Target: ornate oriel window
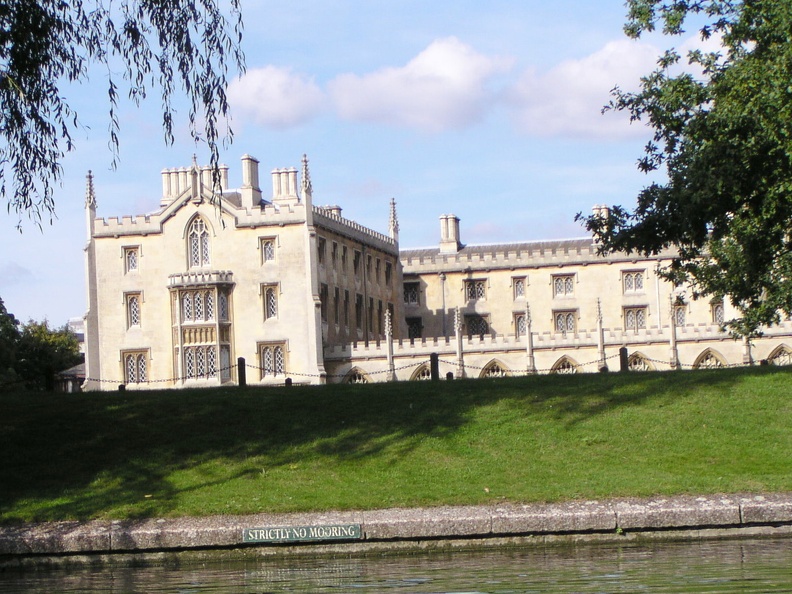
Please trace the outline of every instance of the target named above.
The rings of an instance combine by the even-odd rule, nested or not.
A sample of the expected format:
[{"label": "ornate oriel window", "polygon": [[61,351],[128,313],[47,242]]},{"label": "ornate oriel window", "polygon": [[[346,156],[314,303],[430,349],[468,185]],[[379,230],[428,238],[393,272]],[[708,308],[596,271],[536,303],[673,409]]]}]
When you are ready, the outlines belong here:
[{"label": "ornate oriel window", "polygon": [[[207,290],[183,291],[181,295],[182,322],[203,322],[215,320],[215,297],[214,290],[209,289]],[[227,300],[225,303],[225,312],[227,318]]]},{"label": "ornate oriel window", "polygon": [[644,286],[644,271],[628,271],[622,273],[623,291],[625,294],[632,293],[642,293],[645,291]]},{"label": "ornate oriel window", "polygon": [[216,377],[217,371],[217,349],[215,345],[200,345],[196,346],[188,346],[184,347],[184,371],[185,379],[207,379]]},{"label": "ornate oriel window", "polygon": [[636,307],[624,308],[624,324],[625,330],[637,331],[646,328],[647,312],[647,308],[643,306],[641,307]]},{"label": "ornate oriel window", "polygon": [[188,233],[188,259],[190,268],[208,266],[210,263],[210,255],[209,234],[208,229],[202,218],[198,217],[191,222]]},{"label": "ornate oriel window", "polygon": [[127,352],[122,355],[122,359],[124,367],[124,380],[126,384],[130,384],[143,383],[148,381],[147,364],[147,352],[143,351]]},{"label": "ornate oriel window", "polygon": [[574,295],[574,275],[570,274],[566,275],[553,275],[553,293],[554,297],[570,297]]}]

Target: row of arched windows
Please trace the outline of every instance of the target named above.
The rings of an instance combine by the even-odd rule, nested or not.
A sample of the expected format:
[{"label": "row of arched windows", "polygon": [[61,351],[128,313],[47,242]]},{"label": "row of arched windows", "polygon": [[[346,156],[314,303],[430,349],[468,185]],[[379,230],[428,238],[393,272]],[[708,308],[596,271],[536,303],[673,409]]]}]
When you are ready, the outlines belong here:
[{"label": "row of arched windows", "polygon": [[[718,368],[729,366],[722,355],[713,349],[708,348],[699,355],[692,366],[695,369]],[[512,371],[498,360],[493,359],[480,370],[479,378],[511,376]],[[652,360],[639,352],[635,352],[628,358],[628,366],[631,371],[649,371],[657,369]],[[564,355],[552,366],[550,373],[567,374],[579,373],[580,365],[571,357]],[[792,365],[792,349],[784,345],[780,345],[770,355],[767,359],[767,364],[778,365]],[[344,383],[367,383],[372,381],[368,374],[356,366],[345,376]],[[416,368],[409,381],[419,381],[431,379],[429,364],[424,364]]]}]

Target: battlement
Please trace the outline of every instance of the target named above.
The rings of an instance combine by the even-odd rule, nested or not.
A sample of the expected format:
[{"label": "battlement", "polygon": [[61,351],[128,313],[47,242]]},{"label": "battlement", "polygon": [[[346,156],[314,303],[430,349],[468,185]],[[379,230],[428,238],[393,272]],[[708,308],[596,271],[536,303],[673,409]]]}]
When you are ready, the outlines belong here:
[{"label": "battlement", "polygon": [[334,232],[368,244],[374,243],[375,247],[398,256],[398,250],[396,241],[392,238],[382,233],[375,231],[347,218],[340,216],[340,208],[336,207],[332,210],[326,207],[313,207],[314,220],[315,224]]}]

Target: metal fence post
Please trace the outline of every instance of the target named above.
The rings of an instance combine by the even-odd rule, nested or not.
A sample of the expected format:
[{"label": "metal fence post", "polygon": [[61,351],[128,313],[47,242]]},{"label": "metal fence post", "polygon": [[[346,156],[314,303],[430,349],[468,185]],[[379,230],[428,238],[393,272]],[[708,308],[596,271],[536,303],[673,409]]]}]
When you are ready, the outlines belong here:
[{"label": "metal fence post", "polygon": [[620,367],[620,371],[623,372],[629,371],[629,367],[628,350],[626,347],[621,347],[619,350]]},{"label": "metal fence post", "polygon": [[439,381],[439,355],[436,353],[430,353],[430,367],[431,381]]},{"label": "metal fence post", "polygon": [[246,376],[245,357],[239,357],[237,361],[238,369],[238,383],[239,387],[246,387]]}]

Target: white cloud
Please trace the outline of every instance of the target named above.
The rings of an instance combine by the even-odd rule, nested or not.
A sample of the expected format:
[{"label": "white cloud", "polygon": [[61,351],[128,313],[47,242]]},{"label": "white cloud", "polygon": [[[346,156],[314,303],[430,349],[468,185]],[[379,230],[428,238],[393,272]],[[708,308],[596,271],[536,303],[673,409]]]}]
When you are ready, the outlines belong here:
[{"label": "white cloud", "polygon": [[329,90],[339,115],[344,119],[402,125],[428,132],[437,132],[464,127],[481,119],[493,100],[493,93],[486,85],[495,75],[510,68],[511,60],[482,55],[454,37],[436,40],[403,67],[388,67],[366,75],[344,74],[331,81]]},{"label": "white cloud", "polygon": [[322,109],[324,94],[312,79],[300,74],[295,73],[289,68],[270,66],[250,69],[239,79],[229,84],[228,97],[235,117],[251,118],[254,122],[272,128],[283,129],[299,125],[311,119]]},{"label": "white cloud", "polygon": [[601,109],[610,99],[610,90],[617,85],[624,89],[636,89],[640,78],[655,67],[659,51],[653,45],[627,40],[609,42],[601,50],[581,59],[564,61],[543,74],[530,70],[525,71],[514,87],[506,93],[506,100],[513,110],[518,125],[525,133],[541,136],[559,136],[599,138],[608,137],[623,137],[637,133],[645,135],[645,131],[638,125],[628,126],[626,114],[601,114]]}]

